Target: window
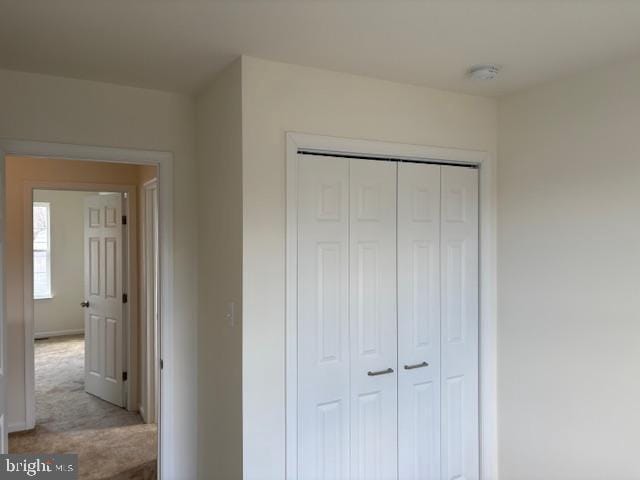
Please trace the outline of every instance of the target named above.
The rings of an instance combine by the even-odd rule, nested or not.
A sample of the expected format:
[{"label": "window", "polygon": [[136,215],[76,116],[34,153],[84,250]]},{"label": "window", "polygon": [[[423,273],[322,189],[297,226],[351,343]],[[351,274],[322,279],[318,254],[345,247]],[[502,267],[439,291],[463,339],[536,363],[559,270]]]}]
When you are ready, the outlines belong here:
[{"label": "window", "polygon": [[34,281],[33,286],[34,299],[52,298],[51,285],[51,271],[50,218],[50,203],[44,202],[33,202],[33,209],[33,277]]}]

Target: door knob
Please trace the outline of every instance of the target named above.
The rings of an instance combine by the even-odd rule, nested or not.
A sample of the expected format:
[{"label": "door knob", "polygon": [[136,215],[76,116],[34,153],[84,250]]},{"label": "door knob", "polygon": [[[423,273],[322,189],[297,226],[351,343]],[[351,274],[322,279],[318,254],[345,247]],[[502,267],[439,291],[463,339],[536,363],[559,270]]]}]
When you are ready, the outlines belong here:
[{"label": "door knob", "polygon": [[80,303],[81,307],[86,308],[88,308],[90,305],[89,301],[84,301]]}]

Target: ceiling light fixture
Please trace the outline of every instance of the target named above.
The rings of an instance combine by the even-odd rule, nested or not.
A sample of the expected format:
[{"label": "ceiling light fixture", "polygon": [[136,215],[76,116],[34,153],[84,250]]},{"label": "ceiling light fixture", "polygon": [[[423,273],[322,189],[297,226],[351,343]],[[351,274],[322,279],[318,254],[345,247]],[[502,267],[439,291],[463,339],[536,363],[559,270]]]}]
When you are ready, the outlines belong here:
[{"label": "ceiling light fixture", "polygon": [[470,68],[468,72],[469,77],[474,80],[478,80],[483,81],[492,80],[496,78],[500,70],[500,66],[489,64],[483,64],[481,65],[475,65]]}]

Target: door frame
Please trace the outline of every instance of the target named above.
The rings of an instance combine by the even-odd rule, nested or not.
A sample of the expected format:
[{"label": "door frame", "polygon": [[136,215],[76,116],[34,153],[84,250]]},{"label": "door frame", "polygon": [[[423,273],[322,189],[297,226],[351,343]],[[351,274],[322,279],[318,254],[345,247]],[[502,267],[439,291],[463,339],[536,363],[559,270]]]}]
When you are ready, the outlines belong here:
[{"label": "door frame", "polygon": [[[139,225],[141,251],[139,255],[141,295],[139,300],[141,324],[144,323],[145,332],[144,345],[144,352],[146,361],[143,367],[146,371],[144,376],[146,387],[144,396],[141,391],[139,397],[139,409],[144,421],[148,423],[154,423],[157,417],[156,412],[157,397],[158,371],[154,362],[149,360],[154,357],[149,353],[152,347],[154,352],[158,352],[158,338],[156,334],[158,330],[157,319],[157,277],[156,273],[158,262],[158,211],[157,207],[158,199],[157,179],[155,178],[144,183],[141,190],[141,195],[139,199]],[[149,288],[154,289],[153,308],[153,315],[149,317]],[[151,262],[154,266],[154,274],[151,280],[155,280],[151,288],[148,273],[148,267]],[[149,209],[148,198],[150,194],[154,196],[153,209]],[[152,227],[150,232],[148,221],[152,216],[153,220]],[[142,378],[142,368],[139,376]],[[152,336],[148,335],[151,330]],[[148,238],[150,234],[152,238]]]},{"label": "door frame", "polygon": [[286,480],[295,480],[298,470],[297,447],[298,416],[297,407],[297,217],[297,171],[299,151],[376,159],[402,159],[417,162],[474,166],[479,169],[479,371],[479,426],[480,480],[493,480],[498,478],[497,395],[497,267],[496,240],[497,228],[496,199],[497,195],[495,157],[485,151],[397,143],[326,136],[294,132],[286,132],[286,259],[285,364]]},{"label": "door frame", "polygon": [[[174,431],[175,427],[171,419],[171,413],[174,408],[174,366],[175,351],[172,343],[174,319],[173,202],[173,153],[164,151],[145,150],[45,142],[2,138],[0,142],[0,165],[4,165],[4,159],[8,155],[100,162],[156,166],[158,170],[158,231],[159,263],[157,272],[159,285],[159,326],[160,348],[158,356],[163,366],[155,366],[161,371],[158,404],[158,477],[162,478],[164,472],[177,471],[178,467],[173,452],[176,448]],[[0,200],[5,198],[5,174],[4,169],[0,174]],[[5,332],[4,327],[6,316],[6,303],[3,302],[0,318],[0,331]],[[6,353],[7,339],[2,335],[2,355]],[[4,285],[4,267],[2,263],[2,279]]]},{"label": "door frame", "polygon": [[24,264],[23,307],[25,346],[25,421],[24,430],[34,429],[36,420],[35,401],[35,367],[34,363],[35,347],[35,323],[33,291],[33,223],[32,212],[33,194],[35,190],[99,192],[115,192],[128,195],[122,202],[122,214],[128,217],[127,225],[123,226],[123,243],[125,247],[123,258],[123,289],[128,295],[128,302],[123,305],[123,324],[125,328],[123,334],[123,366],[128,375],[126,390],[123,397],[125,408],[130,411],[135,411],[139,394],[137,387],[140,367],[138,363],[138,330],[130,328],[134,314],[138,309],[138,273],[137,264],[139,252],[131,246],[137,245],[137,210],[136,185],[119,185],[95,183],[85,183],[58,181],[25,181],[23,196],[23,242]]}]

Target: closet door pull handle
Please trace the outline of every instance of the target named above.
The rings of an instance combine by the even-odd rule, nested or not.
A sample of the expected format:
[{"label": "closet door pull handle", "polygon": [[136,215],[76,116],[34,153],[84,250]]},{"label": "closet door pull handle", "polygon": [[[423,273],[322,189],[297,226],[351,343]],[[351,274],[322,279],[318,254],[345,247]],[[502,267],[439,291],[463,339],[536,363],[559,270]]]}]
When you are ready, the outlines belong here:
[{"label": "closet door pull handle", "polygon": [[375,376],[387,374],[392,373],[395,371],[391,368],[387,368],[386,370],[374,371],[368,371],[367,374],[369,376]]},{"label": "closet door pull handle", "polygon": [[406,370],[410,370],[414,369],[421,368],[429,366],[429,364],[425,361],[422,362],[422,363],[411,365],[404,365],[404,369]]}]

